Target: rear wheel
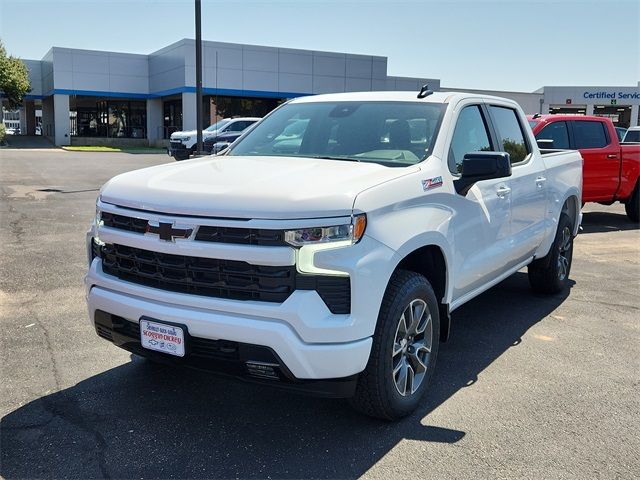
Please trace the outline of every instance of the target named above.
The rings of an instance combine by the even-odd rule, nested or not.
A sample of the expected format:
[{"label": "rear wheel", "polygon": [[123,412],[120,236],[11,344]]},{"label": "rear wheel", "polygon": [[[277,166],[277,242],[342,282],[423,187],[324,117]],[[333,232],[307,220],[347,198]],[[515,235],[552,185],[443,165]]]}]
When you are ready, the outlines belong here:
[{"label": "rear wheel", "polygon": [[640,222],[640,183],[637,183],[632,195],[625,204],[625,210],[627,215],[630,220],[637,223]]},{"label": "rear wheel", "polygon": [[439,315],[437,299],[431,286],[425,277],[416,273],[400,270],[393,275],[385,293],[373,340],[372,350],[366,369],[360,375],[355,395],[350,401],[353,407],[367,415],[389,420],[400,418],[411,413],[418,405],[420,400],[427,390],[434,370],[439,344]]},{"label": "rear wheel", "polygon": [[566,213],[562,213],[560,217],[554,242],[549,253],[543,258],[533,261],[528,267],[528,276],[530,284],[534,291],[541,293],[552,294],[561,292],[568,287],[569,277],[572,262],[573,244],[573,223],[570,217]]}]

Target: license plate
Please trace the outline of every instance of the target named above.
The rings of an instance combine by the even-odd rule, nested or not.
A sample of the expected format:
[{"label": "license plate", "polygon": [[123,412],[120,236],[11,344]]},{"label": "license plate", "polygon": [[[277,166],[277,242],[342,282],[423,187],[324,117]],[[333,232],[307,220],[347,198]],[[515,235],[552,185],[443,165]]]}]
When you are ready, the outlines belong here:
[{"label": "license plate", "polygon": [[176,356],[182,357],[185,355],[184,332],[182,328],[167,324],[150,321],[145,319],[140,319],[140,332],[141,344],[144,348],[157,351]]}]

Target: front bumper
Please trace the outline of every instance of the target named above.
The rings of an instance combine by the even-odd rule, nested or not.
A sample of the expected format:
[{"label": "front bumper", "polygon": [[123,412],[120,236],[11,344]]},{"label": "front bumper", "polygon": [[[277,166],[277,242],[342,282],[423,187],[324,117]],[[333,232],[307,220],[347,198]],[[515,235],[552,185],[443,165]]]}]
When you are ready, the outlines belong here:
[{"label": "front bumper", "polygon": [[181,142],[172,140],[169,142],[169,146],[167,150],[168,155],[174,157],[178,156],[182,157],[191,155],[191,150],[185,145]]},{"label": "front bumper", "polygon": [[[332,379],[352,376],[364,370],[369,356],[372,341],[370,337],[358,341],[339,343],[307,343],[301,340],[289,326],[277,318],[263,319],[194,307],[187,307],[163,302],[147,299],[94,285],[88,292],[88,306],[91,323],[95,327],[103,312],[119,317],[135,324],[144,316],[167,322],[182,324],[186,326],[190,335],[201,339],[222,340],[266,347],[274,351],[284,367],[296,380],[311,379]],[[315,292],[295,292],[311,298],[301,299],[302,303],[319,307],[318,303],[322,303]],[[92,270],[95,274],[96,259]]]},{"label": "front bumper", "polygon": [[186,342],[186,355],[182,357],[168,355],[146,349],[141,346],[139,324],[97,309],[95,315],[95,330],[99,336],[134,354],[148,358],[157,363],[182,366],[206,371],[220,375],[230,376],[243,380],[320,396],[340,398],[347,398],[353,396],[357,382],[357,375],[337,379],[305,380],[297,379],[286,366],[273,349],[258,345],[220,340],[211,340],[190,335],[187,326],[182,324]]}]

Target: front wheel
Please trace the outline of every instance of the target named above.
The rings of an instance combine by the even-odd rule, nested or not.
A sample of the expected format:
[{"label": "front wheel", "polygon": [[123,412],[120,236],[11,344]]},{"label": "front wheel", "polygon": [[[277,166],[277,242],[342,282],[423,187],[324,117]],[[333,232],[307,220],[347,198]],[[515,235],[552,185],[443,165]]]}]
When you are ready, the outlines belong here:
[{"label": "front wheel", "polygon": [[528,276],[530,284],[533,290],[539,293],[552,294],[558,293],[564,290],[568,287],[570,268],[571,270],[573,247],[573,223],[570,217],[566,213],[562,213],[558,223],[558,227],[554,241],[550,251],[545,257],[533,261],[528,267]]},{"label": "front wheel", "polygon": [[350,401],[353,407],[370,416],[390,420],[394,420],[410,414],[418,405],[420,400],[427,390],[434,370],[439,346],[440,328],[438,304],[434,291],[425,276],[412,272],[399,270],[392,277],[386,290],[373,339],[372,349],[367,366],[359,377],[355,395]]}]

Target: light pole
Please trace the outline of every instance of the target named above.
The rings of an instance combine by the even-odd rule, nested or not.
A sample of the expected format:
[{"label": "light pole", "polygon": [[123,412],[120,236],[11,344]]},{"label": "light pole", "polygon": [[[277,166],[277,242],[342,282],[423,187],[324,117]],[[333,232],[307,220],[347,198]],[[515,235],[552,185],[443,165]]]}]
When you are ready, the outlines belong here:
[{"label": "light pole", "polygon": [[195,0],[195,13],[196,47],[195,51],[196,81],[196,98],[197,148],[197,155],[201,154],[203,150],[202,117],[202,50],[201,27],[201,0]]}]

